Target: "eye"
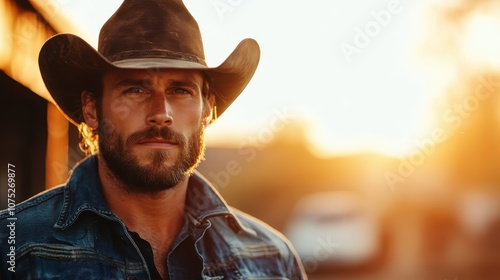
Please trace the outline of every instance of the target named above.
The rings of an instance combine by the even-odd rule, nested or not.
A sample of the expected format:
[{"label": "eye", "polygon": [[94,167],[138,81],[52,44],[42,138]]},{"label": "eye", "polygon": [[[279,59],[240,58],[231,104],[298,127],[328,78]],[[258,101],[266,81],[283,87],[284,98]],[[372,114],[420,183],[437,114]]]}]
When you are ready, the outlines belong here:
[{"label": "eye", "polygon": [[191,95],[192,93],[191,91],[183,88],[175,88],[171,90],[170,93],[176,95]]},{"label": "eye", "polygon": [[132,87],[125,89],[123,92],[123,94],[139,94],[146,93],[146,90],[144,88],[140,87]]}]

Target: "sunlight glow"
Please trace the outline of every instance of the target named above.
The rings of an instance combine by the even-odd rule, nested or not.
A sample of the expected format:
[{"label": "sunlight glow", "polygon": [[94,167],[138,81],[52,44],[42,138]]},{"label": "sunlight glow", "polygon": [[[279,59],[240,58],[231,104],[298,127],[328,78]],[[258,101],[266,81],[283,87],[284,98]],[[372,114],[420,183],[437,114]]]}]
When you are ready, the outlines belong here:
[{"label": "sunlight glow", "polygon": [[491,34],[498,34],[500,27],[500,19],[491,14],[483,12],[476,12],[469,17],[466,27],[466,32],[463,43],[463,51],[464,53],[471,63],[482,66],[486,65],[495,68],[500,68],[500,36],[491,36]]}]

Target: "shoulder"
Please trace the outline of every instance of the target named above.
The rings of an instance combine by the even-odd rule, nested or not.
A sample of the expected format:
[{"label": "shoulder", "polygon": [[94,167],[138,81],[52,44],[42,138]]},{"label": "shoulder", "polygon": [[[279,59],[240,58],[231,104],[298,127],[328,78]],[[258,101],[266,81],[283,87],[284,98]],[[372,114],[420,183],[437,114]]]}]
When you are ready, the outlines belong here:
[{"label": "shoulder", "polygon": [[11,203],[7,209],[0,211],[0,226],[4,227],[4,224],[10,224],[15,222],[17,231],[21,235],[22,232],[28,232],[34,228],[46,226],[53,226],[63,206],[64,186],[59,186],[38,194],[24,201],[17,204]]},{"label": "shoulder", "polygon": [[264,239],[262,238],[268,239],[271,241],[285,243],[287,246],[289,243],[285,236],[281,233],[266,223],[261,220],[242,211],[231,207],[231,211],[238,220],[241,226],[254,232],[259,238]]},{"label": "shoulder", "polygon": [[0,211],[0,220],[10,216],[10,212],[14,212],[15,215],[24,215],[29,212],[35,210],[37,212],[39,207],[47,206],[61,199],[62,199],[64,191],[64,185],[61,185],[42,192],[24,201],[17,204],[13,204],[9,205],[9,208]]},{"label": "shoulder", "polygon": [[278,255],[285,259],[294,256],[293,247],[284,235],[264,222],[246,213],[234,208],[230,207],[230,211],[232,215],[217,216],[210,218],[211,228],[207,233],[210,235],[214,233],[215,238],[214,242],[221,242],[226,243],[233,248],[259,248],[264,251]]},{"label": "shoulder", "polygon": [[262,242],[266,242],[272,246],[276,247],[284,258],[293,259],[297,258],[296,252],[293,246],[289,240],[280,232],[261,220],[244,212],[234,208],[230,209],[238,219],[241,225],[246,228],[254,232],[256,239]]},{"label": "shoulder", "polygon": [[[257,267],[262,267],[262,269],[278,269],[277,275],[286,275],[288,279],[306,279],[300,260],[294,248],[285,236],[264,222],[248,214],[234,208],[230,208],[232,215],[220,216],[210,218],[211,228],[206,232],[209,251],[214,251],[218,258],[214,262],[232,263],[236,262],[239,266],[247,264],[255,269]],[[215,249],[213,244],[216,244]]]}]

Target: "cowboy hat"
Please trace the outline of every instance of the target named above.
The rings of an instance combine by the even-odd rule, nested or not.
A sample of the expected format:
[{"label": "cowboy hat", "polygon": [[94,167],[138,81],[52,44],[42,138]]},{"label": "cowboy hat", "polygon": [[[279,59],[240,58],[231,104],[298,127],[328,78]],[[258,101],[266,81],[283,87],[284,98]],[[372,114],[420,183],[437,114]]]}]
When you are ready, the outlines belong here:
[{"label": "cowboy hat", "polygon": [[254,39],[246,39],[241,42],[222,64],[217,67],[208,67],[205,61],[202,39],[198,25],[181,0],[125,0],[122,4],[103,26],[100,31],[97,51],[77,35],[69,34],[58,34],[48,39],[42,47],[39,56],[39,66],[45,85],[59,108],[70,121],[76,125],[83,121],[80,96],[83,90],[92,90],[100,84],[104,72],[115,69],[151,69],[168,68],[200,70],[209,77],[210,90],[216,94],[215,103],[218,115],[222,114],[239,95],[250,81],[257,67],[260,56],[260,48]]}]

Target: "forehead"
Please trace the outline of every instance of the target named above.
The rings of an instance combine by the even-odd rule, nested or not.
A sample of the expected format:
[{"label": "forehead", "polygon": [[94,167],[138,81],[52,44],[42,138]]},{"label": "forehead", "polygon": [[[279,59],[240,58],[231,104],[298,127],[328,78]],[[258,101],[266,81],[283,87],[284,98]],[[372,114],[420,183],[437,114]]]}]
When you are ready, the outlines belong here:
[{"label": "forehead", "polygon": [[142,81],[146,82],[158,79],[163,79],[175,81],[187,81],[201,85],[203,81],[203,74],[200,70],[184,69],[175,69],[157,68],[155,69],[121,69],[111,70],[104,73],[103,78],[104,85],[112,86],[124,80],[131,80]]}]

